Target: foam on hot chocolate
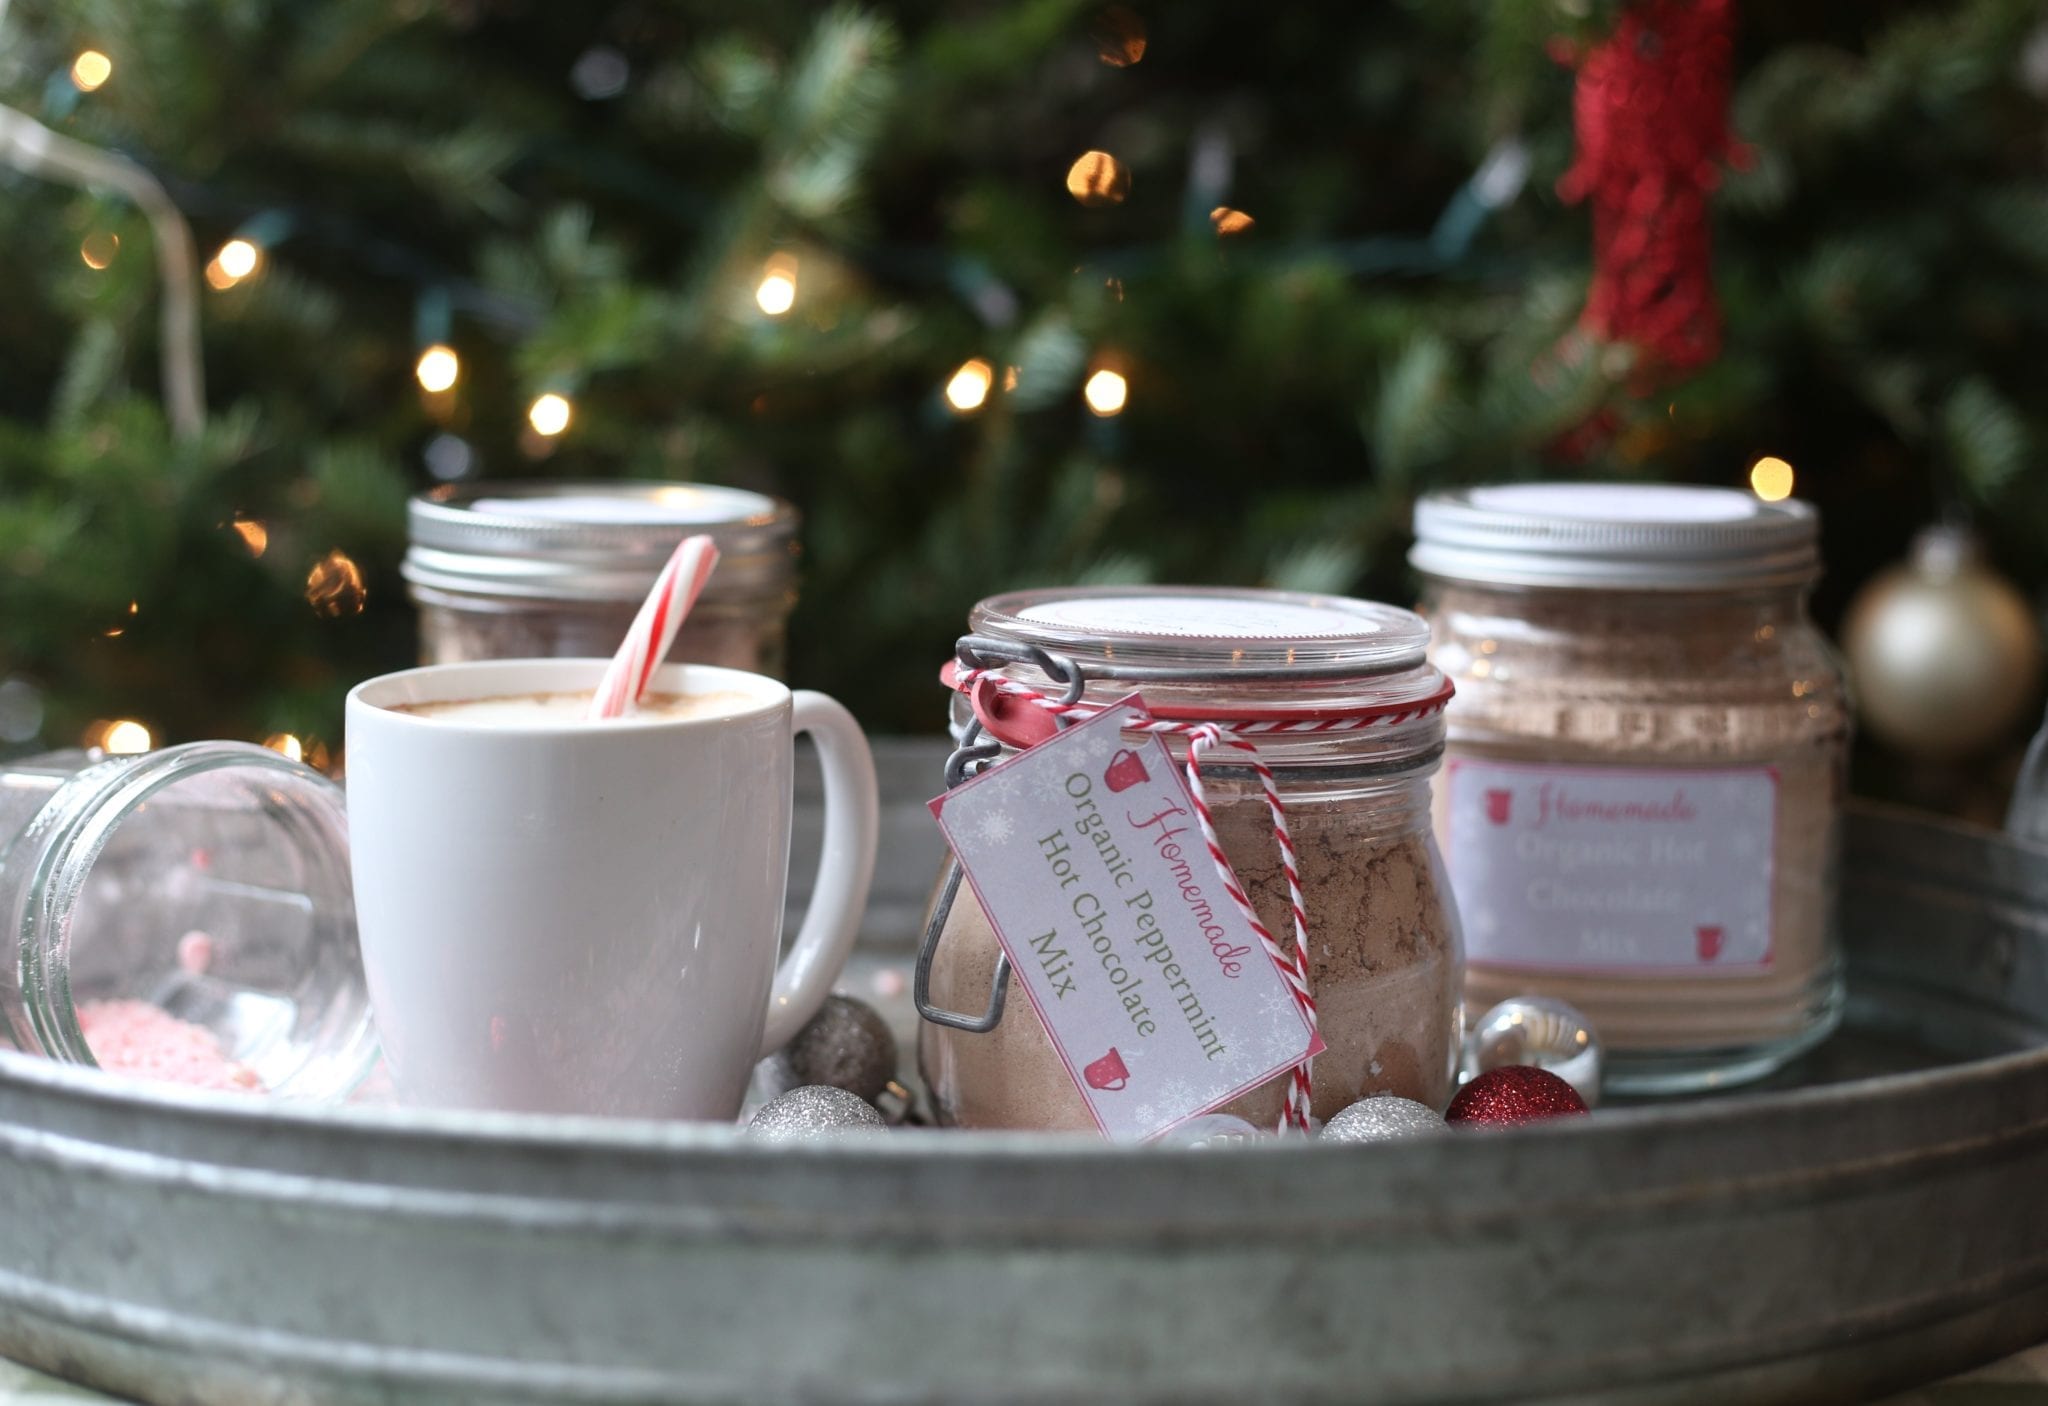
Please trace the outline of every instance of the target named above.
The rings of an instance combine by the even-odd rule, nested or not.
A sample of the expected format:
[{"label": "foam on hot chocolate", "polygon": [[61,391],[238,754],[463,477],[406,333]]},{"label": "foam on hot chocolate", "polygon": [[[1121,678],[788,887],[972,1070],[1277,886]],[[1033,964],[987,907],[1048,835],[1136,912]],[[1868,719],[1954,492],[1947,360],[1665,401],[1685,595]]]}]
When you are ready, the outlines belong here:
[{"label": "foam on hot chocolate", "polygon": [[[535,693],[390,705],[392,711],[472,726],[530,727],[570,724],[587,720],[592,691]],[[716,690],[686,694],[650,693],[642,698],[631,717],[643,720],[673,720],[721,716],[746,710],[757,702],[756,696],[737,690]]]}]

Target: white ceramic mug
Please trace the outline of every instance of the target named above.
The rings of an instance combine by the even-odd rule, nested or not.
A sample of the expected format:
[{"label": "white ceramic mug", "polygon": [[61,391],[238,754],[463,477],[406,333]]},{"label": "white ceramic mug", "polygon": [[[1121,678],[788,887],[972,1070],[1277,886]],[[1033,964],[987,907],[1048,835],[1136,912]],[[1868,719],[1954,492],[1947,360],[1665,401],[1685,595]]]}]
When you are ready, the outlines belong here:
[{"label": "white ceramic mug", "polygon": [[[346,699],[347,789],[357,920],[374,1016],[401,1102],[505,1110],[724,1119],[737,1115],[755,1061],[782,1045],[815,1013],[845,961],[866,901],[878,835],[873,762],[857,722],[835,701],[752,673],[695,665],[667,665],[654,675],[651,693],[739,693],[709,716],[485,723],[395,710],[395,706],[592,690],[604,661],[532,660],[446,664],[386,675],[358,685]],[[818,744],[827,797],[823,853],[810,909],[788,956],[778,966],[791,820],[794,734],[808,732]]]}]

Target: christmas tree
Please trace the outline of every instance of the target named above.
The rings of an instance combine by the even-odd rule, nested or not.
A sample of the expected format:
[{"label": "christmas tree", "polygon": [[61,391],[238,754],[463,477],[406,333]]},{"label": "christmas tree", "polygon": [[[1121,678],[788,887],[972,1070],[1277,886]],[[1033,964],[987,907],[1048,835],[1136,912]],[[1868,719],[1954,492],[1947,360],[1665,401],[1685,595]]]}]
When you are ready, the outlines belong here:
[{"label": "christmas tree", "polygon": [[[790,497],[807,515],[792,676],[852,699],[876,729],[928,729],[942,708],[930,679],[975,598],[1024,583],[1213,580],[1412,597],[1402,553],[1414,495],[1460,481],[1562,474],[1743,484],[1760,458],[1783,459],[1828,520],[1823,617],[1937,513],[1970,511],[2011,574],[2041,584],[2048,480],[2026,472],[2043,420],[2026,390],[2048,351],[2047,25],[2035,0],[1751,6],[1734,30],[1733,93],[1705,179],[1719,345],[1672,357],[1588,305],[1601,196],[1574,166],[1574,78],[1630,17],[1617,3],[1502,5],[1456,0],[1345,7],[926,0],[858,8],[630,1],[587,7],[466,0],[188,0],[169,8],[90,0],[25,0],[0,14],[0,245],[13,276],[0,330],[0,748],[67,745],[130,718],[160,741],[219,735],[333,745],[345,686],[412,657],[411,614],[398,573],[407,493],[450,477],[654,477],[737,484]],[[1624,130],[1651,159],[1685,139],[1657,108]]]}]

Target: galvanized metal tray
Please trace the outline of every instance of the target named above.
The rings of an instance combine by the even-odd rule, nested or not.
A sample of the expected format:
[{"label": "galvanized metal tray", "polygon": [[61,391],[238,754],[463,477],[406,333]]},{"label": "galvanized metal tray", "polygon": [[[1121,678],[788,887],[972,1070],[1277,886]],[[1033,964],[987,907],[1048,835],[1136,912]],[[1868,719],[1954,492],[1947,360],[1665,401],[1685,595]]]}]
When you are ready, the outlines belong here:
[{"label": "galvanized metal tray", "polygon": [[[1295,1145],[1205,1154],[1018,1136],[909,1132],[833,1147],[762,1148],[723,1128],[277,1108],[226,1096],[168,1094],[21,1057],[0,1056],[0,1354],[153,1403],[626,1402],[1791,1402],[1857,1400],[1944,1375],[2048,1338],[2048,852],[1909,815],[1859,811],[1850,829],[1843,919],[1853,962],[1851,1027],[1779,1088],[1716,1100],[1609,1112],[1575,1123],[1375,1147]],[[927,771],[898,787],[921,796]]]}]

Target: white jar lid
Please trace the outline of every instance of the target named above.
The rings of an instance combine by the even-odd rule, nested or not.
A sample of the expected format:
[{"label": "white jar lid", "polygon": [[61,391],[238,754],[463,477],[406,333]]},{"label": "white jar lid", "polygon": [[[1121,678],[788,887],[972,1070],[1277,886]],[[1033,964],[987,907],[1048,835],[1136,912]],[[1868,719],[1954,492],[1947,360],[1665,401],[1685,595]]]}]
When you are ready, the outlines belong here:
[{"label": "white jar lid", "polygon": [[1334,596],[1244,588],[1139,586],[1047,589],[996,596],[980,602],[969,615],[972,630],[1070,655],[1104,675],[1144,680],[1164,670],[1181,677],[1206,676],[1219,680],[1248,675],[1355,677],[1404,673],[1424,666],[1428,625],[1411,611],[1379,603]]},{"label": "white jar lid", "polygon": [[1705,590],[1793,585],[1809,582],[1819,573],[1818,516],[1809,505],[1794,501],[1767,503],[1739,490],[1668,485],[1535,483],[1484,487],[1428,495],[1417,502],[1414,518],[1416,541],[1408,557],[1414,568],[1432,577],[1508,586]]}]

